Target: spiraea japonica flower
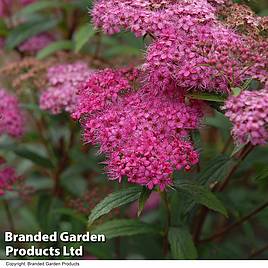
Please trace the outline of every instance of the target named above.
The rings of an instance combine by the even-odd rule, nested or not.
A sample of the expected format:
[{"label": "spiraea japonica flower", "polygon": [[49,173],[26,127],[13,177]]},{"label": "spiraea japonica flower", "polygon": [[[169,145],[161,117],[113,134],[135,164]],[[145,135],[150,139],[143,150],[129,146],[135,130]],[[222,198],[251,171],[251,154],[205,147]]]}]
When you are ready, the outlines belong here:
[{"label": "spiraea japonica flower", "polygon": [[227,1],[197,1],[193,0],[175,1],[157,1],[149,0],[133,1],[129,0],[119,1],[109,0],[107,1],[97,1],[92,13],[94,24],[110,34],[117,32],[123,28],[133,32],[138,36],[151,35],[153,39],[151,44],[147,49],[144,69],[147,74],[147,82],[157,90],[162,90],[171,83],[176,84],[181,88],[210,91],[210,92],[229,93],[232,87],[240,86],[246,79],[251,78],[263,80],[268,76],[267,68],[268,60],[268,42],[259,42],[249,36],[242,36],[236,28],[231,26],[228,22],[224,23],[218,19],[217,7],[223,5]]},{"label": "spiraea japonica flower", "polygon": [[225,102],[224,108],[226,111],[225,115],[229,118],[233,125],[232,133],[237,143],[243,143],[250,142],[254,145],[264,144],[268,142],[268,105],[267,107],[268,99],[268,87],[259,91],[243,91],[238,97],[232,96]]},{"label": "spiraea japonica flower", "polygon": [[215,8],[205,0],[184,0],[180,1],[172,0],[141,0],[137,1],[133,0],[124,0],[120,1],[112,0],[101,0],[96,2],[92,14],[94,23],[97,27],[101,27],[106,33],[111,34],[117,33],[122,29],[126,29],[132,31],[138,36],[142,36],[146,34],[150,34],[156,37],[165,29],[172,27],[177,24],[178,28],[180,24],[184,27],[188,27],[193,26],[194,23],[203,23],[208,21],[215,20]]},{"label": "spiraea japonica flower", "polygon": [[99,111],[101,111],[113,102],[117,101],[120,95],[131,90],[132,88],[132,83],[138,76],[139,71],[134,68],[124,68],[116,70],[108,69],[97,72],[93,73],[87,81],[79,90],[79,99],[78,106],[73,115],[74,118],[79,119],[82,115],[87,114],[93,114]]},{"label": "spiraea japonica flower", "polygon": [[82,62],[78,62],[71,64],[62,64],[51,67],[48,71],[47,76],[49,85],[48,89],[43,91],[40,97],[40,105],[41,109],[50,111],[53,114],[58,114],[64,111],[72,113],[77,102],[77,92],[80,83],[84,81],[90,76],[92,72],[86,64]]},{"label": "spiraea japonica flower", "polygon": [[268,60],[268,42],[258,42],[249,38],[244,38],[240,36],[232,30],[228,29],[221,25],[206,25],[204,26],[196,26],[196,31],[193,32],[181,33],[174,29],[169,29],[166,34],[154,41],[149,47],[147,52],[146,63],[143,65],[148,76],[148,82],[162,89],[166,87],[169,83],[174,82],[181,87],[189,89],[202,90],[213,92],[229,93],[231,87],[239,86],[248,78],[254,78],[263,79],[268,76],[267,68]]},{"label": "spiraea japonica flower", "polygon": [[4,167],[0,168],[0,196],[5,194],[6,191],[11,191],[13,187],[13,186],[17,181],[19,178],[16,174],[16,172],[14,168],[10,167]]},{"label": "spiraea japonica flower", "polygon": [[46,33],[41,33],[41,34],[34,36],[30,38],[24,42],[19,46],[19,50],[22,52],[31,53],[36,53],[44,48],[50,44],[54,39],[50,34]]},{"label": "spiraea japonica flower", "polygon": [[[79,104],[75,116],[81,119],[84,130],[84,138],[86,142],[100,145],[100,151],[107,155],[107,170],[110,178],[121,181],[126,176],[129,182],[144,185],[151,189],[155,186],[159,186],[161,190],[172,183],[172,174],[175,169],[189,169],[198,162],[198,155],[188,138],[189,131],[198,127],[202,115],[199,103],[185,104],[183,96],[166,94],[156,95],[151,94],[151,89],[145,87],[136,92],[131,86],[135,77],[132,70],[130,75],[119,70],[118,72],[107,69],[93,75],[79,92]],[[110,73],[110,77],[106,74]]]},{"label": "spiraea japonica flower", "polygon": [[14,96],[5,90],[4,89],[0,89],[0,135],[5,134],[9,135],[16,138],[22,136],[24,132],[25,115],[23,113],[19,105],[19,102],[16,96]]}]

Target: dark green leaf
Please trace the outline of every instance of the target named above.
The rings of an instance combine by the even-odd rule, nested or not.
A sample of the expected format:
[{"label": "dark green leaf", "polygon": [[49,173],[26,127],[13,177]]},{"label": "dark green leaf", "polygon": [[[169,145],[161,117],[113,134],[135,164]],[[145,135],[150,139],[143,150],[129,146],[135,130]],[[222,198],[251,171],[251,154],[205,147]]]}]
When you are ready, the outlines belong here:
[{"label": "dark green leaf", "polygon": [[73,210],[69,208],[59,208],[52,211],[52,213],[54,213],[58,215],[62,215],[69,216],[77,220],[86,226],[87,222],[86,218],[81,215],[78,214]]},{"label": "dark green leaf", "polygon": [[232,163],[232,161],[230,157],[223,155],[219,155],[207,163],[206,167],[198,174],[196,179],[200,184],[204,185],[208,183],[217,181],[218,182],[223,180],[227,174]]},{"label": "dark green leaf", "polygon": [[183,192],[191,196],[192,199],[197,203],[199,203],[211,209],[220,213],[221,213],[227,217],[227,212],[225,208],[221,202],[209,189],[194,182],[190,181],[180,181],[175,183],[175,185],[178,190]]},{"label": "dark green leaf", "polygon": [[171,227],[168,234],[168,238],[171,248],[172,257],[175,259],[186,260],[192,260],[197,258],[197,252],[194,243],[193,243],[191,235],[186,227]]},{"label": "dark green leaf", "polygon": [[34,152],[24,148],[17,148],[19,149],[14,149],[14,153],[19,156],[23,158],[27,159],[33,162],[33,163],[46,168],[53,168],[53,164],[52,163],[49,159],[38,154]]},{"label": "dark green leaf", "polygon": [[268,181],[268,168],[265,168],[261,169],[261,170],[257,172],[257,176],[255,177],[255,181],[259,182]]},{"label": "dark green leaf", "polygon": [[75,52],[79,52],[89,40],[93,35],[94,37],[95,32],[91,25],[87,23],[86,24],[81,26],[77,31],[74,36],[75,48]]},{"label": "dark green leaf", "polygon": [[12,30],[9,34],[6,41],[6,48],[9,49],[13,49],[24,41],[31,37],[43,32],[50,30],[50,29],[55,27],[59,22],[59,20],[55,18],[47,17],[43,17],[21,24]]},{"label": "dark green leaf", "polygon": [[41,60],[47,57],[48,56],[53,54],[58,51],[65,50],[71,50],[73,49],[73,45],[72,41],[68,40],[62,40],[60,41],[54,42],[49,45],[41,50],[42,51],[39,51],[37,55],[37,59]]},{"label": "dark green leaf", "polygon": [[137,212],[138,217],[140,216],[144,208],[146,202],[150,196],[152,191],[147,188],[148,187],[143,187],[141,194],[139,198],[139,203],[138,214]]},{"label": "dark green leaf", "polygon": [[91,231],[95,234],[104,234],[108,240],[109,239],[121,236],[129,236],[141,234],[155,234],[159,233],[159,230],[152,225],[145,223],[142,222],[138,220],[126,219],[122,219],[118,220],[115,220],[109,221],[99,226]]},{"label": "dark green leaf", "polygon": [[131,188],[124,189],[113,193],[109,195],[98,204],[96,206],[92,211],[90,215],[88,220],[88,224],[91,225],[95,220],[104,215],[108,213],[113,209],[137,200],[139,197],[141,192],[141,188],[139,187],[129,187]]}]

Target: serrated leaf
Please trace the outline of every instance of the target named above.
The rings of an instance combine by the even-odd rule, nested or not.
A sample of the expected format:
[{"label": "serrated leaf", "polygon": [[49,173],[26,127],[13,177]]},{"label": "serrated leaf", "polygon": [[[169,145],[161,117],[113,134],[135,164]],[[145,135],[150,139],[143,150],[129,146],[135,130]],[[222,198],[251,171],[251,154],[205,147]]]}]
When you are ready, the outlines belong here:
[{"label": "serrated leaf", "polygon": [[21,157],[29,160],[33,162],[33,163],[46,168],[53,168],[53,164],[52,163],[49,159],[38,154],[34,152],[24,148],[18,148],[13,150],[15,154]]},{"label": "serrated leaf", "polygon": [[143,234],[155,234],[160,233],[160,230],[159,230],[152,225],[142,222],[138,220],[126,219],[118,219],[120,220],[115,220],[109,221],[103,224],[98,226],[97,228],[93,229],[92,233],[97,234],[103,234],[105,235],[107,239],[109,239],[122,236],[129,236]]},{"label": "serrated leaf", "polygon": [[178,190],[183,192],[191,196],[192,199],[197,203],[199,203],[209,208],[210,209],[220,213],[227,217],[228,214],[225,208],[222,203],[209,189],[194,182],[190,181],[180,181],[175,183],[175,185]]},{"label": "serrated leaf", "polygon": [[206,167],[198,174],[196,179],[200,184],[204,185],[211,182],[216,181],[222,181],[225,177],[227,173],[232,162],[231,158],[225,155],[219,155],[207,163]]},{"label": "serrated leaf", "polygon": [[88,224],[91,225],[95,220],[104,215],[108,213],[113,209],[124,205],[134,201],[138,199],[140,195],[141,191],[141,187],[129,187],[131,188],[124,189],[113,193],[109,195],[105,198],[99,203],[96,206],[91,212],[91,213],[88,219]]},{"label": "serrated leaf", "polygon": [[90,24],[87,23],[87,24],[81,26],[76,32],[74,36],[75,47],[75,51],[76,53],[79,52],[90,39],[90,38],[94,36],[95,32],[93,28]]},{"label": "serrated leaf", "polygon": [[150,196],[152,192],[152,191],[147,188],[148,187],[143,187],[142,191],[139,198],[139,204],[137,216],[139,217],[141,214],[144,208],[146,202]]},{"label": "serrated leaf", "polygon": [[200,92],[196,93],[188,93],[186,96],[190,98],[190,99],[203,100],[215,102],[223,102],[225,101],[227,97],[223,95],[219,95],[208,93],[203,92]]},{"label": "serrated leaf", "polygon": [[29,38],[43,32],[45,32],[56,26],[59,22],[60,21],[56,18],[47,17],[43,17],[41,18],[35,19],[31,21],[21,24],[12,30],[9,34],[6,40],[6,48],[8,49],[12,49],[14,48]]},{"label": "serrated leaf", "polygon": [[170,227],[169,230],[168,234],[168,238],[171,248],[172,257],[175,259],[186,260],[192,260],[197,258],[197,252],[195,246],[193,242],[192,237],[189,231],[186,227]]},{"label": "serrated leaf", "polygon": [[46,47],[39,51],[37,55],[37,59],[41,60],[53,54],[58,51],[65,50],[72,50],[73,48],[73,42],[69,40],[60,40],[62,41],[57,41],[50,44]]}]

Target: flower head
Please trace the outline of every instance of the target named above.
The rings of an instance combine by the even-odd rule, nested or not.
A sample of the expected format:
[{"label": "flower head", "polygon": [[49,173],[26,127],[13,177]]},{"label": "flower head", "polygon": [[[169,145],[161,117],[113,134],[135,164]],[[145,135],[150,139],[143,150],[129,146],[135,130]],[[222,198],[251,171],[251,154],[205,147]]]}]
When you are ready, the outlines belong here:
[{"label": "flower head", "polygon": [[25,117],[21,110],[19,106],[19,102],[17,98],[9,93],[5,90],[4,89],[0,89],[0,135],[5,134],[7,134],[13,137],[19,137],[23,135],[24,131],[24,129]]},{"label": "flower head", "polygon": [[19,46],[19,50],[22,52],[33,53],[35,53],[41,50],[47,46],[52,42],[53,42],[54,38],[50,35],[46,33],[42,33],[42,34],[37,35],[30,38],[24,42]]},{"label": "flower head", "polygon": [[185,104],[183,96],[174,94],[174,91],[170,91],[171,96],[167,94],[155,95],[151,94],[151,89],[144,87],[136,93],[131,84],[132,80],[135,76],[124,73],[120,69],[118,72],[107,69],[94,75],[87,81],[86,85],[80,92],[80,104],[75,115],[80,118],[84,129],[84,138],[86,142],[100,145],[100,151],[106,154],[108,158],[106,162],[108,174],[111,179],[116,179],[120,181],[126,176],[129,182],[144,185],[151,189],[155,186],[159,186],[162,190],[168,185],[172,184],[172,174],[175,169],[188,169],[198,162],[198,154],[194,149],[188,138],[189,131],[198,127],[200,119],[202,115],[199,103]]},{"label": "flower head", "polygon": [[232,133],[237,143],[242,143],[251,142],[253,145],[264,144],[268,142],[268,105],[267,107],[268,99],[268,88],[258,91],[243,91],[239,96],[235,97],[233,96],[228,99],[224,106],[224,108],[226,111],[225,115],[228,117],[233,124],[233,128]]},{"label": "flower head", "polygon": [[101,27],[106,33],[111,34],[119,32],[123,28],[132,31],[138,36],[142,36],[146,34],[151,34],[156,37],[160,35],[162,31],[171,27],[176,27],[178,23],[182,23],[185,18],[189,17],[197,23],[203,23],[215,20],[215,8],[205,0],[184,0],[180,1],[172,0],[141,0],[137,1],[131,0],[123,0],[119,1],[113,0],[101,0],[96,3],[92,12],[93,20],[94,24],[98,27]]},{"label": "flower head", "polygon": [[49,83],[49,88],[42,92],[40,99],[40,105],[41,109],[45,110],[49,110],[53,114],[58,114],[64,111],[72,113],[77,103],[78,98],[77,95],[77,91],[79,87],[79,84],[83,82],[91,75],[92,71],[88,68],[87,64],[81,62],[77,62],[72,64],[63,64],[59,65],[49,68],[47,75]]},{"label": "flower head", "polygon": [[164,90],[169,84],[174,82],[182,88],[209,91],[216,91],[222,93],[229,93],[231,87],[240,86],[247,78],[255,78],[262,79],[268,75],[267,71],[268,57],[267,51],[268,47],[268,43],[264,42],[257,42],[252,39],[242,37],[221,25],[205,25],[201,26],[195,26],[197,30],[193,32],[189,31],[185,34],[179,34],[177,30],[169,29],[166,34],[154,41],[149,47],[147,53],[146,62],[144,65],[144,69],[147,74],[148,83],[153,84],[155,89]]},{"label": "flower head", "polygon": [[6,191],[8,191],[12,190],[14,183],[16,183],[19,178],[16,174],[16,172],[14,168],[9,167],[5,167],[0,169],[0,196],[5,194]]},{"label": "flower head", "polygon": [[124,68],[117,70],[107,69],[97,72],[93,73],[89,78],[81,87],[78,93],[79,97],[78,105],[73,115],[74,118],[78,119],[84,114],[93,114],[104,109],[111,104],[117,101],[121,95],[131,90],[132,88],[132,83],[138,76],[138,70],[134,68]]}]

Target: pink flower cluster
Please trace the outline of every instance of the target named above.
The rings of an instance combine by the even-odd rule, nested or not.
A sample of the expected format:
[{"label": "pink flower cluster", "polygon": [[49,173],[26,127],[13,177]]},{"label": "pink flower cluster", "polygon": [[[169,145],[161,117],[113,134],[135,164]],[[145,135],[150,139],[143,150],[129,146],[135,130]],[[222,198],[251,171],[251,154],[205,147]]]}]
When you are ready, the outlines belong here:
[{"label": "pink flower cluster", "polygon": [[19,46],[19,50],[22,52],[31,53],[36,53],[41,50],[47,46],[51,43],[52,43],[54,39],[50,34],[46,33],[41,33],[41,34],[34,36],[30,38],[24,42]]},{"label": "pink flower cluster", "polygon": [[0,169],[0,196],[4,195],[6,191],[11,191],[14,184],[15,183],[17,182],[18,178],[18,177],[14,168],[9,167],[5,167]]},{"label": "pink flower cluster", "polygon": [[259,42],[248,37],[240,35],[233,30],[228,28],[217,19],[217,10],[215,6],[222,5],[227,1],[219,0],[210,1],[184,0],[180,1],[166,0],[142,0],[136,1],[126,0],[122,1],[108,0],[101,0],[96,3],[92,13],[94,22],[97,27],[102,27],[104,31],[110,34],[118,32],[122,28],[132,31],[138,36],[151,35],[153,40],[147,51],[144,69],[147,74],[147,82],[159,92],[171,83],[178,85],[178,89],[184,88],[186,89],[203,90],[212,92],[229,93],[231,88],[241,85],[247,78],[255,78],[263,80],[268,77],[268,42]]},{"label": "pink flower cluster", "polygon": [[197,128],[202,115],[199,103],[185,104],[183,96],[171,94],[153,95],[150,88],[145,87],[136,92],[132,85],[138,72],[134,70],[121,70],[115,71],[107,69],[93,75],[79,92],[79,104],[74,116],[82,119],[85,141],[100,145],[100,151],[105,153],[108,158],[107,163],[109,178],[121,181],[126,176],[129,182],[144,185],[151,189],[155,186],[159,186],[161,190],[172,183],[171,177],[174,170],[183,168],[188,170],[198,162],[198,154],[187,137],[190,130]]},{"label": "pink flower cluster", "polygon": [[156,37],[160,35],[163,31],[175,26],[175,25],[179,28],[193,26],[197,23],[203,23],[215,20],[215,8],[205,0],[184,0],[180,1],[172,0],[123,0],[119,1],[113,0],[101,0],[96,3],[92,12],[93,20],[94,24],[98,27],[102,27],[105,32],[109,34],[113,34],[118,32],[123,28],[132,31],[138,36],[142,36],[146,34],[150,34]]},{"label": "pink flower cluster", "polygon": [[77,102],[77,90],[80,83],[85,81],[91,74],[92,72],[85,63],[81,62],[77,62],[72,64],[62,64],[49,68],[47,75],[49,83],[49,87],[47,90],[43,91],[40,97],[40,107],[41,109],[50,111],[53,114],[58,114],[64,111],[72,113]]},{"label": "pink flower cluster", "polygon": [[137,77],[139,73],[137,69],[128,68],[124,68],[116,71],[110,69],[106,69],[100,72],[96,72],[92,74],[88,80],[79,91],[79,108],[73,113],[73,117],[77,119],[81,118],[82,115],[87,114],[93,114],[104,109],[112,103],[116,102],[119,98],[121,94],[125,93],[131,90],[132,86],[131,81],[133,82]]},{"label": "pink flower cluster", "polygon": [[9,93],[5,90],[4,89],[0,89],[0,135],[5,134],[7,134],[13,137],[19,137],[23,135],[24,131],[25,116],[19,106],[19,102],[17,98]]},{"label": "pink flower cluster", "polygon": [[233,96],[229,98],[225,104],[224,108],[226,111],[225,115],[230,119],[234,126],[232,132],[233,136],[237,143],[245,143],[249,141],[254,145],[263,144],[267,143],[268,141],[268,87],[259,91],[243,91],[239,96],[235,97]]},{"label": "pink flower cluster", "polygon": [[[172,183],[172,174],[174,170],[189,169],[198,161],[198,155],[188,138],[189,131],[198,127],[199,121],[202,116],[200,103],[194,102],[185,104],[185,94],[189,89],[230,94],[232,87],[239,87],[248,79],[257,79],[267,84],[268,70],[268,42],[256,40],[249,36],[242,35],[235,29],[229,28],[217,18],[219,10],[227,4],[228,0],[135,0],[98,0],[92,11],[93,21],[97,27],[101,27],[107,34],[114,34],[123,29],[129,30],[137,36],[149,35],[153,40],[146,53],[146,61],[137,75],[132,76],[132,80],[120,71],[105,70],[94,74],[79,92],[79,104],[73,116],[78,119],[82,117],[85,141],[100,145],[100,150],[108,156],[107,165],[110,178],[121,181],[123,177],[127,177],[129,182],[145,185],[151,189],[157,185],[161,190]],[[235,124],[233,132],[239,139],[244,139],[244,130],[249,131],[256,127],[256,120],[260,123],[259,114],[248,114],[242,110],[243,100],[239,106],[232,105],[232,98],[226,104],[227,114]],[[260,143],[261,137],[264,138],[264,128],[259,128],[251,132],[252,143]],[[139,91],[134,90],[138,78],[142,82]],[[252,103],[250,112],[254,112],[253,108],[256,103]],[[237,127],[240,122],[241,126]]]},{"label": "pink flower cluster", "polygon": [[165,36],[159,38],[149,46],[144,67],[147,73],[148,82],[163,90],[169,83],[175,83],[181,87],[188,89],[195,89],[209,91],[216,91],[222,93],[229,93],[231,87],[240,86],[248,77],[261,78],[268,76],[267,68],[268,58],[268,43],[257,43],[253,40],[246,40],[241,37],[232,31],[220,25],[208,26],[196,26],[196,31],[192,32],[180,33],[176,30],[169,29]]}]

